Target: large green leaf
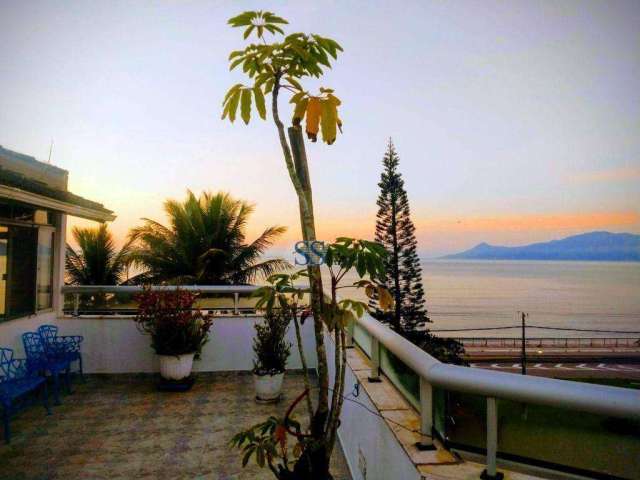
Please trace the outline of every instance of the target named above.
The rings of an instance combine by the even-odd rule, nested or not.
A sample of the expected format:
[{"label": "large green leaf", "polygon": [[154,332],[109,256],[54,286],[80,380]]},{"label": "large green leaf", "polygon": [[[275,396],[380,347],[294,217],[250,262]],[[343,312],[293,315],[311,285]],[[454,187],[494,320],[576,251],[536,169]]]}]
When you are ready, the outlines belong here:
[{"label": "large green leaf", "polygon": [[243,89],[241,97],[241,117],[245,124],[248,124],[250,120],[251,108],[251,90],[247,89]]},{"label": "large green leaf", "polygon": [[266,119],[266,111],[265,100],[264,95],[262,91],[259,87],[254,87],[253,92],[255,99],[255,103],[258,113],[262,119]]}]

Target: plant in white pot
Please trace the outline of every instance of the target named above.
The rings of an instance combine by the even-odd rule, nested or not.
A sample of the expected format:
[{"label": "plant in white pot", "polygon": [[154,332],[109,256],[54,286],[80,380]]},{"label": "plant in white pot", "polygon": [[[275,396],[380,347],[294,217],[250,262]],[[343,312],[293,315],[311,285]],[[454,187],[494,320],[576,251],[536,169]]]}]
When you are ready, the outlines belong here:
[{"label": "plant in white pot", "polygon": [[190,377],[194,358],[198,358],[202,348],[208,338],[208,333],[213,321],[213,317],[195,308],[195,304],[199,294],[177,288],[173,290],[153,290],[146,286],[142,293],[137,296],[139,307],[135,320],[140,331],[151,336],[151,346],[160,359],[160,372],[163,379],[170,382],[184,382]]},{"label": "plant in white pot", "polygon": [[265,313],[264,320],[254,325],[256,333],[253,343],[253,349],[255,354],[253,374],[256,392],[256,401],[261,402],[276,402],[280,398],[287,360],[290,354],[291,345],[285,339],[290,319],[279,309],[271,309]]}]

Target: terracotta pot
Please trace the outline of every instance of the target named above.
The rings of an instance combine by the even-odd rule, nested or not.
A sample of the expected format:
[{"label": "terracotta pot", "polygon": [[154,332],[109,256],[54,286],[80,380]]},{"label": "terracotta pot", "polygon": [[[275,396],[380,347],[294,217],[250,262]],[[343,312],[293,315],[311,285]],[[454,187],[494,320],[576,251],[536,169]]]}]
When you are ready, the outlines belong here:
[{"label": "terracotta pot", "polygon": [[256,393],[256,400],[260,402],[275,402],[279,400],[281,394],[284,376],[284,372],[273,375],[259,375],[254,373],[254,381]]},{"label": "terracotta pot", "polygon": [[176,356],[166,355],[158,355],[160,362],[160,372],[162,377],[168,380],[181,380],[187,377],[191,374],[195,353],[185,354]]}]

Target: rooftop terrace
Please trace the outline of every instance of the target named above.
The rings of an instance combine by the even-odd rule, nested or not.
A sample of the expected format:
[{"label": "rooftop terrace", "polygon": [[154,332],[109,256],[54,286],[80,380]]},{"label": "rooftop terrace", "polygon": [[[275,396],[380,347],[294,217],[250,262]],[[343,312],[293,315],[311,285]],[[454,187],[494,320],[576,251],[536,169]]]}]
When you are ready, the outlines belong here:
[{"label": "rooftop terrace", "polygon": [[[266,469],[260,469],[254,464],[242,469],[240,452],[229,447],[230,438],[242,428],[263,421],[268,415],[281,415],[295,396],[304,389],[301,373],[287,372],[282,400],[279,404],[264,405],[254,402],[251,374],[239,373],[200,373],[192,391],[177,394],[156,391],[154,375],[89,375],[86,383],[76,383],[74,394],[63,397],[63,404],[54,408],[52,416],[45,416],[43,407],[35,406],[16,416],[13,423],[14,436],[10,445],[0,444],[0,478],[13,480],[58,479],[124,479],[165,478],[174,480],[198,478],[207,479],[272,479],[272,474]],[[336,480],[351,480],[342,452],[338,449],[333,458],[332,472]]]}]

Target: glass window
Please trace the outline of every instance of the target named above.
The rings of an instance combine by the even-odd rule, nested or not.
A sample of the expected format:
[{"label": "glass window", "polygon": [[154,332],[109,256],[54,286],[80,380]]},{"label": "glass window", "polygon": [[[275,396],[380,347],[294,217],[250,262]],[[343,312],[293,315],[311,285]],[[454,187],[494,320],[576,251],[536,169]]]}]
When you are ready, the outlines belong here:
[{"label": "glass window", "polygon": [[53,263],[54,231],[48,228],[40,228],[38,235],[37,258],[37,310],[52,308]]},{"label": "glass window", "polygon": [[6,287],[7,283],[8,265],[7,258],[8,260],[8,249],[9,229],[5,226],[0,226],[0,319],[5,318],[6,314],[6,302],[5,302],[7,291]]},{"label": "glass window", "polygon": [[0,225],[0,321],[33,314],[38,310],[52,308],[54,249],[54,229],[50,227],[23,226],[9,223]]},{"label": "glass window", "polygon": [[5,316],[12,318],[31,314],[35,312],[36,300],[36,283],[37,247],[38,229],[30,227],[9,226],[8,259],[7,288],[7,295],[5,300],[6,308]]}]

